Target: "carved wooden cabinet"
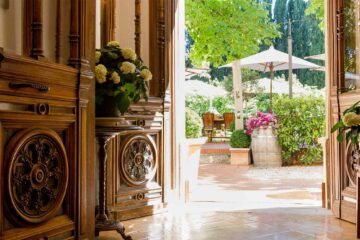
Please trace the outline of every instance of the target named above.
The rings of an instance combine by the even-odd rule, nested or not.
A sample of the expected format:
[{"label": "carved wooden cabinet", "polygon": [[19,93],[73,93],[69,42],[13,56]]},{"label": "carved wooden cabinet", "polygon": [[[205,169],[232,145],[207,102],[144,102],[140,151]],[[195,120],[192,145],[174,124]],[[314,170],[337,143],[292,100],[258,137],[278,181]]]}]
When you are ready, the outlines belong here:
[{"label": "carved wooden cabinet", "polygon": [[[164,197],[164,165],[162,149],[163,149],[163,107],[161,99],[153,98],[147,103],[141,103],[131,107],[130,114],[126,115],[126,119],[134,125],[137,125],[143,128],[142,130],[128,131],[117,136],[108,145],[108,171],[107,204],[109,212],[113,218],[120,220],[124,220],[153,214],[162,210],[166,204]],[[109,125],[113,121],[109,118]]]},{"label": "carved wooden cabinet", "polygon": [[[19,56],[7,54],[0,55],[4,57],[0,67],[0,144],[1,148],[0,161],[0,174],[1,178],[0,191],[0,239],[72,239],[80,237],[79,228],[79,218],[83,209],[78,204],[81,198],[79,194],[79,179],[84,176],[79,173],[79,169],[84,163],[78,154],[85,151],[79,143],[79,127],[86,117],[79,112],[79,77],[77,69],[63,65],[42,62]],[[82,103],[82,107],[86,107],[86,103]]]}]

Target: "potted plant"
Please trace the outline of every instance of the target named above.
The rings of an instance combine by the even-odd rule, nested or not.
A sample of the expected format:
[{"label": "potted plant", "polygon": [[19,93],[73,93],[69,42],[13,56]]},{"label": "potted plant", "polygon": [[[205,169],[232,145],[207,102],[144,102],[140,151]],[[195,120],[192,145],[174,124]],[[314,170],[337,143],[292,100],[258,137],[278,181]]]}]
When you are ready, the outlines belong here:
[{"label": "potted plant", "polygon": [[251,140],[250,136],[245,133],[244,130],[235,130],[232,134],[230,139],[230,143],[231,149],[230,147],[231,159],[231,165],[246,165],[246,166],[251,164],[250,149]]},{"label": "potted plant", "polygon": [[110,41],[104,48],[96,50],[95,55],[96,66],[95,67],[96,89],[96,117],[118,117],[124,114],[130,106],[130,104],[138,102],[141,98],[148,99],[148,83],[152,78],[152,74],[132,49],[128,48],[121,48],[119,42],[115,41]]},{"label": "potted plant", "polygon": [[281,148],[278,143],[276,132],[276,130],[278,127],[278,121],[275,115],[271,113],[267,113],[257,112],[255,116],[249,118],[246,124],[246,134],[251,135],[252,141],[251,146],[254,165],[262,167],[277,167],[282,166]]},{"label": "potted plant", "polygon": [[357,102],[349,108],[344,111],[343,116],[331,129],[331,133],[338,131],[337,138],[337,139],[340,143],[344,141],[343,135],[346,131],[346,139],[350,141],[356,148],[359,148],[359,144],[360,122],[360,107],[359,105],[360,101],[358,102]]}]

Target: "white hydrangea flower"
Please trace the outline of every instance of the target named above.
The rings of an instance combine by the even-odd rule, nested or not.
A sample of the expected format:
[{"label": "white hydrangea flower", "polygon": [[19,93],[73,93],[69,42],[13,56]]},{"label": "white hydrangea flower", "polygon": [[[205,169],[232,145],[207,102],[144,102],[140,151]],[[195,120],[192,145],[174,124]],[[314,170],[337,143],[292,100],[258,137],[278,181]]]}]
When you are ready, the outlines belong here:
[{"label": "white hydrangea flower", "polygon": [[153,78],[151,71],[147,69],[143,69],[140,73],[140,75],[145,81],[149,81],[152,80],[152,76]]},{"label": "white hydrangea flower", "polygon": [[111,75],[111,78],[110,78],[115,84],[119,84],[121,80],[120,76],[119,75],[115,70]]},{"label": "white hydrangea flower", "polygon": [[95,67],[95,77],[98,83],[101,84],[105,82],[106,82],[106,80],[107,70],[105,66],[101,64],[100,64]]},{"label": "white hydrangea flower", "polygon": [[107,46],[110,47],[120,47],[120,43],[117,41],[111,41],[107,43]]},{"label": "white hydrangea flower", "polygon": [[98,63],[99,63],[101,55],[101,52],[100,51],[96,51],[95,54],[95,62]]},{"label": "white hydrangea flower", "polygon": [[136,60],[137,56],[134,50],[130,48],[125,48],[121,50],[122,54],[125,59],[128,59],[134,61]]},{"label": "white hydrangea flower", "polygon": [[123,62],[120,67],[120,70],[125,74],[135,73],[136,67],[133,63],[127,62]]}]

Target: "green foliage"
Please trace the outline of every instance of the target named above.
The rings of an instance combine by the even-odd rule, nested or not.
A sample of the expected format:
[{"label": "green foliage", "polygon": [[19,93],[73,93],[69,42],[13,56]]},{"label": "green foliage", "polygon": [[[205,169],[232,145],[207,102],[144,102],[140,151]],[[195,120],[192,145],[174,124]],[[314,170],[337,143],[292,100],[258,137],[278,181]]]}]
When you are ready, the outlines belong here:
[{"label": "green foliage", "polygon": [[320,27],[322,31],[324,31],[325,25],[325,19],[324,8],[325,10],[324,4],[324,0],[309,0],[309,6],[306,11],[307,16],[308,15],[314,14],[319,21],[320,19],[320,22],[319,27]]},{"label": "green foliage", "polygon": [[[187,96],[185,102],[185,106],[190,109],[194,110],[200,117],[204,113],[209,111],[210,107],[210,98],[198,95],[197,95],[193,96]],[[213,107],[221,114],[225,113],[226,112],[233,112],[234,110],[234,105],[233,98],[229,96],[221,96],[213,99],[212,104],[213,102]]]},{"label": "green foliage", "polygon": [[235,131],[235,126],[236,128],[235,123],[235,121],[233,121],[232,123],[231,121],[230,127],[230,131],[233,132]]},{"label": "green foliage", "polygon": [[244,132],[244,130],[235,130],[232,134],[230,140],[230,146],[233,148],[249,148],[249,147],[251,143],[251,137]]},{"label": "green foliage", "polygon": [[220,96],[222,97],[217,97],[213,99],[213,106],[221,115],[226,112],[233,112],[234,110],[234,101],[233,97],[229,96]]},{"label": "green foliage", "polygon": [[[253,81],[261,78],[261,76],[260,72],[253,70],[244,68],[244,69],[241,70],[241,78],[243,83]],[[233,89],[233,77],[232,75],[228,75],[223,78],[222,84],[226,91],[227,91],[230,93],[232,93]]]},{"label": "green foliage", "polygon": [[196,112],[188,108],[186,108],[186,123],[185,121],[186,127],[186,138],[197,138],[201,137],[202,124],[202,120]]},{"label": "green foliage", "polygon": [[325,103],[323,98],[317,97],[297,97],[290,99],[286,96],[282,96],[275,99],[273,107],[275,115],[280,119],[280,123],[278,131],[278,136],[279,142],[282,148],[282,153],[284,161],[288,163],[299,161],[305,164],[310,164],[321,158],[322,150],[320,145],[317,141],[319,138],[325,135]]},{"label": "green foliage", "polygon": [[[274,13],[274,20],[280,27],[281,37],[276,39],[274,43],[275,48],[286,53],[288,50],[288,20],[292,19],[292,31],[291,33],[293,41],[293,55],[302,58],[313,55],[321,54],[325,52],[325,47],[324,32],[319,28],[320,21],[314,14],[304,14],[308,6],[307,1],[301,0],[277,0],[275,4]],[[325,72],[313,71],[306,69],[302,69],[300,70],[294,70],[294,72],[299,78],[301,83],[312,86],[316,86],[320,89],[325,86]],[[277,71],[274,76],[280,76],[284,74],[287,80],[288,76],[288,71]],[[317,62],[317,64],[321,64],[324,62]]]},{"label": "green foliage", "polygon": [[[127,111],[131,103],[136,103],[142,98],[148,101],[148,81],[152,79],[152,75],[148,68],[136,54],[132,49],[121,49],[119,43],[115,41],[112,41],[102,48],[97,50],[95,54],[96,62],[95,70],[96,88],[96,92],[95,100],[97,108],[102,108],[107,99],[112,100],[122,114]],[[126,69],[123,65],[128,67]]]},{"label": "green foliage", "polygon": [[343,135],[346,131],[346,139],[351,141],[351,143],[355,145],[359,143],[360,121],[360,105],[359,107],[360,100],[353,105],[349,108],[344,111],[342,119],[341,119],[332,127],[331,132],[332,133],[338,131],[337,138],[337,139],[340,143],[344,141]]},{"label": "green foliage", "polygon": [[202,114],[208,111],[209,111],[210,105],[210,99],[206,97],[198,95],[194,95],[196,96],[187,96],[185,102],[185,106],[190,109],[194,111],[200,116],[202,116]]},{"label": "green foliage", "polygon": [[275,24],[270,22],[269,12],[263,3],[259,3],[253,0],[229,0],[225,1],[221,0],[186,0],[186,26],[189,33],[194,42],[190,52],[190,58],[194,64],[199,65],[204,61],[211,62],[214,66],[218,66],[228,62],[248,56],[258,52],[260,43],[265,43],[270,44],[271,39],[279,35]]}]

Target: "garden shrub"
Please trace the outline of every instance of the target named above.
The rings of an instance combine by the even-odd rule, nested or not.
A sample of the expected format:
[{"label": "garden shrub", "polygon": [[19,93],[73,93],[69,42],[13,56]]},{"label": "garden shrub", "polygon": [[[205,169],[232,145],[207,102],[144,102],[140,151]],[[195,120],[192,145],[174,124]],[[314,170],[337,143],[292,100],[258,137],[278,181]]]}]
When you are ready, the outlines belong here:
[{"label": "garden shrub", "polygon": [[187,96],[185,102],[185,106],[190,109],[194,111],[199,115],[197,116],[202,116],[202,114],[208,111],[209,111],[210,106],[210,102],[209,98],[203,96],[197,95],[193,95],[195,96]]},{"label": "garden shrub", "polygon": [[235,123],[235,121],[232,121],[230,125],[230,131],[233,132],[235,131],[235,126],[236,128]]},{"label": "garden shrub", "polygon": [[230,146],[233,148],[249,148],[250,144],[251,144],[251,140],[250,136],[245,133],[244,130],[235,130],[232,134],[230,140]]},{"label": "garden shrub", "polygon": [[185,121],[186,127],[186,138],[197,138],[201,137],[202,125],[202,120],[198,114],[194,111],[189,108],[186,108],[186,123]]},{"label": "garden shrub", "polygon": [[233,97],[229,96],[221,96],[219,97],[215,97],[212,102],[213,106],[221,115],[226,112],[233,112],[234,110],[234,101]]},{"label": "garden shrub", "polygon": [[[199,116],[202,116],[202,114],[209,111],[210,105],[210,100],[208,97],[197,95],[193,95],[195,96],[188,96],[186,97],[185,106],[191,109],[196,112]],[[222,114],[226,112],[233,112],[234,110],[234,102],[232,97],[228,96],[219,96],[221,97],[216,97],[212,99],[213,108],[217,110],[220,114]]]},{"label": "garden shrub", "polygon": [[319,138],[325,135],[325,102],[323,98],[310,96],[308,97],[295,97],[290,99],[286,96],[282,96],[274,99],[273,111],[279,119],[278,139],[282,149],[283,160],[288,164],[299,161],[305,164],[311,164],[318,160],[320,160],[322,155],[322,150],[321,145],[317,142]]}]

